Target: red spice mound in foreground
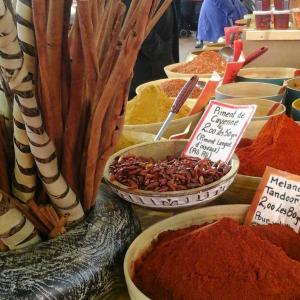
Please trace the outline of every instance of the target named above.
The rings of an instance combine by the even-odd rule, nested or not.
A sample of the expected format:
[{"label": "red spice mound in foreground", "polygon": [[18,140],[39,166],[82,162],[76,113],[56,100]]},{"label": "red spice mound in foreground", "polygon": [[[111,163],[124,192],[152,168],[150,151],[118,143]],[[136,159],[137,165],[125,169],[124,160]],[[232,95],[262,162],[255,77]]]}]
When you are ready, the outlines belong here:
[{"label": "red spice mound in foreground", "polygon": [[261,239],[251,227],[240,225],[230,219],[225,218],[209,226],[200,228],[193,228],[189,230],[179,231],[179,235],[176,239],[173,232],[170,240],[168,240],[165,233],[163,239],[154,244],[153,249],[142,258],[136,265],[135,284],[149,297],[153,300],[164,299],[172,300],[187,299],[191,300],[208,299],[226,299],[230,300],[241,299],[300,299],[300,263],[289,258],[283,250],[269,242],[265,235]]},{"label": "red spice mound in foreground", "polygon": [[281,170],[300,175],[300,126],[285,115],[271,117],[262,129],[257,137],[250,146],[237,149],[236,153],[240,161],[239,173],[242,174],[252,176],[262,177],[267,165],[268,166]]}]

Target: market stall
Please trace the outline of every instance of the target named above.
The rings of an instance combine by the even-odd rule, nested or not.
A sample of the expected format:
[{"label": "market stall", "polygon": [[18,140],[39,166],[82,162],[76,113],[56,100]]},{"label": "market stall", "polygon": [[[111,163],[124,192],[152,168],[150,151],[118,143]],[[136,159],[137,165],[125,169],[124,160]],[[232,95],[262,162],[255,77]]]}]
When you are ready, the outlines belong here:
[{"label": "market stall", "polygon": [[[136,88],[136,96],[127,103],[128,92],[137,55],[143,41],[170,4],[169,0],[156,1],[142,0],[132,2],[128,11],[121,0],[101,1],[78,0],[75,17],[70,28],[71,1],[17,1],[13,8],[10,1],[2,0],[0,6],[0,225],[0,299],[170,299],[237,299],[295,299],[300,298],[300,238],[300,99],[299,58],[294,55],[298,50],[297,7],[287,13],[284,1],[274,1],[275,11],[270,10],[270,1],[262,1],[263,7],[254,13],[251,27],[235,26],[226,29],[226,42],[190,54],[187,61],[165,66],[166,78],[144,83]],[[278,20],[285,13],[289,19]]]},{"label": "market stall", "polygon": [[[215,45],[189,54],[187,61],[165,67],[166,74],[170,78],[147,83],[136,90],[140,98],[147,88],[155,87],[172,98],[192,75],[198,75],[202,92],[194,99],[191,95],[185,103],[192,108],[203,112],[197,125],[164,138],[188,138],[189,152],[170,141],[145,143],[120,150],[108,161],[105,177],[106,181],[119,196],[129,202],[133,203],[142,223],[143,232],[130,246],[124,261],[124,271],[130,299],[200,299],[218,298],[235,299],[275,298],[284,295],[288,300],[299,297],[299,258],[296,254],[299,244],[298,230],[300,209],[298,196],[300,168],[298,170],[300,139],[298,105],[299,59],[297,55],[299,31],[291,22],[286,29],[256,29],[252,22],[252,27],[242,29],[241,41],[233,42],[233,62],[224,61],[220,51],[225,45]],[[242,138],[234,147],[236,157],[232,156],[228,166],[233,174],[233,181],[223,188],[221,182],[228,181],[229,172],[216,183],[221,189],[205,182],[200,190],[190,189],[188,178],[199,178],[207,173],[186,175],[175,161],[180,153],[183,161],[189,157],[205,158],[207,154],[215,162],[223,156],[214,154],[214,146],[228,140],[230,135],[226,136],[214,132],[213,120],[220,120],[210,112],[213,105],[217,105],[216,112],[225,107],[256,106],[255,111],[242,134]],[[289,283],[279,280],[286,271]],[[226,119],[222,121],[224,132],[230,122]],[[212,71],[218,71],[220,79],[213,78]],[[235,175],[235,158],[238,158],[239,166]],[[258,58],[257,49],[267,48]],[[175,160],[167,161],[167,153]],[[212,148],[202,150],[208,143]],[[165,178],[172,183],[165,186]],[[229,110],[221,116],[231,115]],[[220,102],[210,102],[213,97]],[[287,269],[280,263],[289,264]],[[119,299],[128,299],[125,294]],[[159,121],[168,117],[166,113]],[[270,277],[261,275],[268,273]]]}]

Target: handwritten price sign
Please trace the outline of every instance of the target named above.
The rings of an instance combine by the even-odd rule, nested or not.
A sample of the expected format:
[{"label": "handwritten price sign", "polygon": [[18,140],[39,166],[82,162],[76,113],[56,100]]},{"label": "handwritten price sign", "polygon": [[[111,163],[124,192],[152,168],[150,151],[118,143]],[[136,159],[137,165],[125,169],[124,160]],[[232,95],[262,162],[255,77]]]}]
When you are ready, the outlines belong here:
[{"label": "handwritten price sign", "polygon": [[221,160],[227,162],[230,160],[243,134],[255,112],[256,108],[256,105],[231,105],[216,101],[210,101],[202,117],[196,127],[182,155],[193,157],[204,158],[208,158],[213,161],[217,161]]},{"label": "handwritten price sign", "polygon": [[292,229],[298,233],[300,228],[300,176],[294,175],[290,173],[267,167],[252,203],[245,221],[246,224],[258,224],[262,225],[273,224],[282,224],[290,226]]}]

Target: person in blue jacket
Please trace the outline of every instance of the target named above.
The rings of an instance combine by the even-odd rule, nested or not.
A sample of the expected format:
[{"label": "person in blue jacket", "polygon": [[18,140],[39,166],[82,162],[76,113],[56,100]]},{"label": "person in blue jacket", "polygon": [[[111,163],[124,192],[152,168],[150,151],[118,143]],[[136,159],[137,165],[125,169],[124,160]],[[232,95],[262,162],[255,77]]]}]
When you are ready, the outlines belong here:
[{"label": "person in blue jacket", "polygon": [[204,0],[199,17],[197,39],[201,41],[217,42],[220,37],[224,36],[224,27],[228,27],[234,24],[235,21],[243,18],[244,14],[247,14],[246,9],[240,0]]}]

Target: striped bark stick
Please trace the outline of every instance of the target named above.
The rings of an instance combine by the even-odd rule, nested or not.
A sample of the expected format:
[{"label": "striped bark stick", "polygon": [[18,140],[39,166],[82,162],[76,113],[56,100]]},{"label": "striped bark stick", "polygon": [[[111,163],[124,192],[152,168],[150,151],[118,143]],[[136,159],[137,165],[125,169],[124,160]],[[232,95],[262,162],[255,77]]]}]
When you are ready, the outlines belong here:
[{"label": "striped bark stick", "polygon": [[1,70],[11,89],[15,94],[15,100],[19,107],[25,124],[26,132],[28,136],[30,149],[35,161],[38,171],[39,176],[43,183],[52,202],[55,206],[60,214],[69,214],[68,222],[76,221],[82,218],[84,214],[81,204],[75,194],[69,187],[59,171],[57,158],[54,145],[47,134],[44,128],[41,116],[34,93],[32,78],[25,65],[21,49],[17,40],[16,30],[11,13],[7,8],[3,0],[0,0],[0,62]]},{"label": "striped bark stick", "polygon": [[4,195],[0,190],[0,239],[3,244],[7,246],[11,250],[23,248],[40,242],[41,240],[34,226],[30,220],[21,213],[17,208],[13,207],[8,199]]},{"label": "striped bark stick", "polygon": [[[19,106],[14,101],[13,110],[13,123],[14,141],[15,164],[12,183],[12,192],[15,197],[24,202],[26,202],[35,196],[36,180],[36,174],[34,166],[34,160],[30,150],[29,143],[24,122]],[[32,14],[30,5],[30,1],[18,0],[15,7],[16,11],[17,29],[19,37],[20,46],[24,54],[24,63],[32,76],[35,72],[35,59],[34,36],[32,21]],[[21,53],[19,56],[15,55],[15,58],[20,58]]]},{"label": "striped bark stick", "polygon": [[17,103],[14,102],[13,112],[14,142],[15,164],[13,176],[12,181],[12,192],[15,197],[24,202],[26,202],[31,199],[35,197],[36,177],[36,173],[34,160],[30,150],[29,141],[26,133],[26,129],[24,124],[20,109]]},{"label": "striped bark stick", "polygon": [[26,66],[29,73],[35,74],[36,65],[35,44],[34,30],[33,26],[32,15],[32,7],[31,0],[17,0],[16,9],[16,13],[17,29],[20,46],[24,56],[24,62]]},{"label": "striped bark stick", "polygon": [[7,147],[6,145],[7,141],[4,133],[6,129],[6,127],[4,121],[4,117],[0,116],[0,189],[1,189],[8,193],[10,192],[10,183],[8,171],[8,166]]}]

